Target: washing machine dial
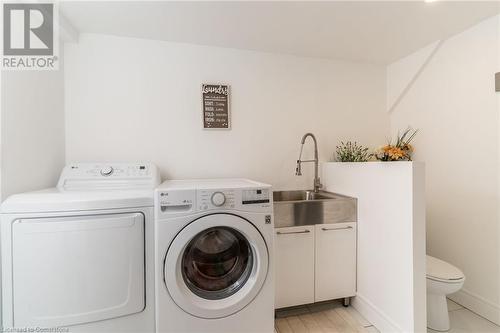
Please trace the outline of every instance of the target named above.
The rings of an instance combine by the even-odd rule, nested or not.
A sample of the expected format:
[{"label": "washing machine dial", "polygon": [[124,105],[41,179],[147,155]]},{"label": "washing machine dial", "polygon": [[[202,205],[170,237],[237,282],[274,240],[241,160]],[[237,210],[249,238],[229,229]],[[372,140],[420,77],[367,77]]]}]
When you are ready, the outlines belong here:
[{"label": "washing machine dial", "polygon": [[102,176],[109,176],[113,173],[114,169],[110,166],[106,166],[102,168],[100,172]]},{"label": "washing machine dial", "polygon": [[219,207],[223,205],[225,203],[226,199],[225,195],[221,192],[214,192],[211,198],[211,201],[214,206]]}]

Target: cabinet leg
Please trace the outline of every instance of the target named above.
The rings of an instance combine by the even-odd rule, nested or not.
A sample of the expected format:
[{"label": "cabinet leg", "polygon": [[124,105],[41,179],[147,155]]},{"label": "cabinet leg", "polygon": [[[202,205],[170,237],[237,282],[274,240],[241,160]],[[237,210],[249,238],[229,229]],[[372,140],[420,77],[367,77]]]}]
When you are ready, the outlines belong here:
[{"label": "cabinet leg", "polygon": [[348,307],[350,304],[350,297],[347,297],[343,299],[343,305],[344,307]]}]

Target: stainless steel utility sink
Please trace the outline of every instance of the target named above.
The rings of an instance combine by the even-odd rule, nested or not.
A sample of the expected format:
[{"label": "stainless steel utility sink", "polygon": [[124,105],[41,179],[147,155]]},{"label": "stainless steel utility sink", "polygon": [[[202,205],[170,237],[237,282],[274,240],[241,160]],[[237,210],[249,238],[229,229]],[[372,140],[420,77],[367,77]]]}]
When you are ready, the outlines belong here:
[{"label": "stainless steel utility sink", "polygon": [[278,191],[273,193],[273,198],[275,202],[281,202],[300,201],[323,200],[330,200],[337,199],[338,195],[329,192],[321,191],[316,193],[312,191],[308,190],[295,190],[291,191]]},{"label": "stainless steel utility sink", "polygon": [[357,199],[334,193],[323,191],[318,192],[299,190],[291,191],[277,191],[273,193],[274,205],[275,228],[309,225],[350,222],[357,222]]}]

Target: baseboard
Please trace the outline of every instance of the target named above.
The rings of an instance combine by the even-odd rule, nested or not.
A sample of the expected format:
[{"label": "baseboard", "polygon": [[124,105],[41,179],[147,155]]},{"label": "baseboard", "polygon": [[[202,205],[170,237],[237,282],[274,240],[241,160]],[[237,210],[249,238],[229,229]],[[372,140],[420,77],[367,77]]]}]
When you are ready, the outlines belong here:
[{"label": "baseboard", "polygon": [[403,332],[403,330],[395,323],[382,311],[378,308],[372,303],[361,295],[357,294],[352,300],[352,306],[367,320],[373,325],[382,333],[386,333]]},{"label": "baseboard", "polygon": [[472,292],[471,292],[466,289],[463,289],[458,292],[447,296],[448,298],[477,314],[498,325],[500,325],[500,305],[495,304]]}]

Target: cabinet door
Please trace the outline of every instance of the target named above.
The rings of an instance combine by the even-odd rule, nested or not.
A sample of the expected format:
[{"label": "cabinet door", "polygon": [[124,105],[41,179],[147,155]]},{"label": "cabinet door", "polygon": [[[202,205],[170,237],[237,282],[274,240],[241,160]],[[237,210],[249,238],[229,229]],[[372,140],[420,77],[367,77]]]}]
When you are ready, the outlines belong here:
[{"label": "cabinet door", "polygon": [[275,279],[276,283],[275,290],[275,302],[276,308],[280,308],[310,303],[314,303],[314,226],[303,226],[297,227],[279,228],[275,229]]},{"label": "cabinet door", "polygon": [[339,223],[337,224],[324,224],[315,226],[316,241],[315,248],[315,302],[354,296],[356,289],[356,223]]}]

